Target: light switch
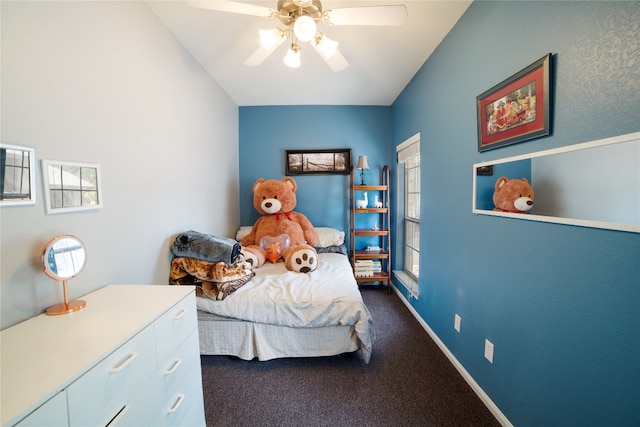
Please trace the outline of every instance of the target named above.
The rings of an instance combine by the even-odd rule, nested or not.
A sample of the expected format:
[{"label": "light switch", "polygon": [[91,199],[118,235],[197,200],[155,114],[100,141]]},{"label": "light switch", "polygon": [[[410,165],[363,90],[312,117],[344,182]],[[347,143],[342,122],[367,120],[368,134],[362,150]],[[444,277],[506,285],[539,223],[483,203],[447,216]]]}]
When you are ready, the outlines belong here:
[{"label": "light switch", "polygon": [[454,319],[454,328],[459,334],[461,330],[461,317],[457,314],[455,314]]},{"label": "light switch", "polygon": [[487,339],[485,339],[485,343],[484,356],[490,363],[493,363],[494,349],[494,344],[492,343]]}]

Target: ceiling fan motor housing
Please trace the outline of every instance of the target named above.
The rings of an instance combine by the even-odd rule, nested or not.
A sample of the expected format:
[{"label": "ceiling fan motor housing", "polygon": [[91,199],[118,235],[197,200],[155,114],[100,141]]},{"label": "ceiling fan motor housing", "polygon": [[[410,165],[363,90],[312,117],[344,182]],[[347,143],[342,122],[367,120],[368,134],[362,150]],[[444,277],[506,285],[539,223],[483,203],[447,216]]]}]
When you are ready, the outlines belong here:
[{"label": "ceiling fan motor housing", "polygon": [[306,15],[310,17],[315,21],[320,21],[322,17],[322,5],[320,0],[279,0],[277,6],[279,14],[279,19],[284,25],[289,26],[293,24],[298,16]]}]

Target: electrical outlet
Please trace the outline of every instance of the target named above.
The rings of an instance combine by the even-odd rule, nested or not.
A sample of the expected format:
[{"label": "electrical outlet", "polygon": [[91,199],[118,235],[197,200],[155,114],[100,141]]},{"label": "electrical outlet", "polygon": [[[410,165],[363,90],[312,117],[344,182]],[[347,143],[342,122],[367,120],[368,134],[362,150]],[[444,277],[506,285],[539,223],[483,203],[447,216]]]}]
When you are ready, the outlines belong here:
[{"label": "electrical outlet", "polygon": [[461,317],[457,314],[455,314],[454,319],[454,328],[459,334],[461,330]]},{"label": "electrical outlet", "polygon": [[494,344],[492,343],[487,339],[485,339],[485,343],[484,356],[490,363],[493,363],[494,349]]}]

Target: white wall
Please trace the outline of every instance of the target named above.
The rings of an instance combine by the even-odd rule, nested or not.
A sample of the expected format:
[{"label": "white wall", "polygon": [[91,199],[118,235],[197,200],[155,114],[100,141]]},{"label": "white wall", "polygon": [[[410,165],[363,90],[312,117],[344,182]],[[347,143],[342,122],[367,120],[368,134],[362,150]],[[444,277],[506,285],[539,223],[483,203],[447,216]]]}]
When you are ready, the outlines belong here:
[{"label": "white wall", "polygon": [[[48,306],[62,301],[61,287],[41,273],[40,260],[43,245],[56,234],[69,233],[78,236],[88,247],[88,261],[84,272],[68,284],[71,299],[112,283],[166,284],[168,280],[171,242],[176,233],[190,229],[231,237],[238,225],[238,108],[211,77],[185,51],[143,2],[13,2],[1,1],[1,142],[34,147],[38,163],[36,179],[37,205],[0,208],[1,304],[1,324],[2,329],[41,312]],[[45,215],[39,160],[52,159],[101,164],[104,207],[99,210],[53,215]]]}]

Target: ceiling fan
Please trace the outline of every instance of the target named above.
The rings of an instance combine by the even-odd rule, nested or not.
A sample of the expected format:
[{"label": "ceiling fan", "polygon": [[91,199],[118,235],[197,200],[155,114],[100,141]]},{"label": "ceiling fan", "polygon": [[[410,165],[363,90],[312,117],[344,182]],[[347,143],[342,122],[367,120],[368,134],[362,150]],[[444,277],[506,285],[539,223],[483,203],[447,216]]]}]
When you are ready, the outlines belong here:
[{"label": "ceiling fan", "polygon": [[277,27],[269,30],[260,30],[260,47],[245,61],[245,65],[258,66],[287,39],[291,36],[292,42],[283,61],[288,67],[297,68],[301,63],[299,42],[309,42],[334,71],[341,71],[350,65],[337,49],[338,42],[331,40],[322,32],[317,29],[319,23],[329,26],[397,26],[403,25],[407,17],[406,5],[368,6],[323,10],[321,0],[278,0],[276,10],[257,5],[227,0],[213,0],[211,1],[187,1],[191,6],[197,8],[277,19],[286,27],[284,28]]}]

